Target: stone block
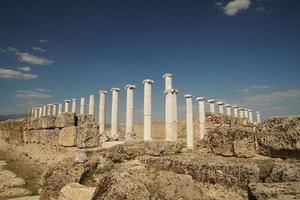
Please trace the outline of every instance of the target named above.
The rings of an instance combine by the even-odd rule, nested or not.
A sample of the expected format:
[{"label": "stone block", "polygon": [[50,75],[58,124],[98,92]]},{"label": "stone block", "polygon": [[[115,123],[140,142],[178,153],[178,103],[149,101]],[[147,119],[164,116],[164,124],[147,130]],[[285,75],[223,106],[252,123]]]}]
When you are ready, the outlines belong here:
[{"label": "stone block", "polygon": [[67,147],[77,146],[76,145],[77,131],[76,127],[72,126],[73,127],[66,127],[60,130],[59,135],[58,141],[59,145]]},{"label": "stone block", "polygon": [[56,117],[55,126],[57,128],[61,128],[75,126],[76,124],[76,122],[75,113],[63,113],[63,114]]},{"label": "stone block", "polygon": [[59,195],[58,200],[92,200],[95,194],[96,188],[94,187],[89,187],[82,185],[78,183],[70,183],[62,188]]}]

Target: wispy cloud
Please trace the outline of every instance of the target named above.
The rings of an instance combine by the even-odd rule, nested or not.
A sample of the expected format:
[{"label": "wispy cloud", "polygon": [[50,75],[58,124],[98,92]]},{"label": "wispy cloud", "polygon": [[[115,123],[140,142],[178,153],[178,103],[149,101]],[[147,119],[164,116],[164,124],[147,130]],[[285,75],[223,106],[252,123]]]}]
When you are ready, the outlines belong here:
[{"label": "wispy cloud", "polygon": [[252,85],[246,88],[238,89],[235,91],[240,92],[249,92],[253,90],[268,89],[272,87],[271,85]]},{"label": "wispy cloud", "polygon": [[41,91],[41,89],[37,89],[33,90],[22,90],[16,91],[16,97],[20,98],[31,99],[41,98],[44,99],[48,98],[52,98],[53,96],[47,92],[46,91],[48,90],[42,89],[45,91]]},{"label": "wispy cloud", "polygon": [[47,43],[49,41],[45,39],[39,39],[41,40],[37,40],[38,42],[43,43]]},{"label": "wispy cloud", "polygon": [[216,5],[217,6],[221,8],[223,8],[222,9],[226,15],[230,16],[234,16],[235,15],[241,11],[243,10],[247,10],[250,6],[251,2],[250,0],[233,0],[226,4],[224,7],[222,2],[217,2]]},{"label": "wispy cloud", "polygon": [[33,49],[34,50],[42,52],[47,52],[47,50],[43,48],[39,47],[32,47]]},{"label": "wispy cloud", "polygon": [[43,65],[52,64],[53,62],[54,61],[47,59],[49,58],[36,56],[26,52],[21,52],[17,49],[10,46],[3,50],[7,51],[5,52],[10,52],[15,54],[20,62],[22,62],[29,63],[35,65]]},{"label": "wispy cloud", "polygon": [[17,69],[22,71],[27,72],[31,71],[31,68],[26,66],[24,67],[17,67]]},{"label": "wispy cloud", "polygon": [[289,89],[291,90],[279,91],[273,92],[268,94],[258,95],[251,96],[245,97],[245,101],[246,101],[253,104],[258,104],[267,103],[284,100],[287,99],[298,97],[300,97],[300,89]]},{"label": "wispy cloud", "polygon": [[28,73],[24,73],[24,72],[12,69],[2,68],[0,68],[0,78],[7,79],[22,79],[27,80],[34,79],[38,78],[38,75]]}]

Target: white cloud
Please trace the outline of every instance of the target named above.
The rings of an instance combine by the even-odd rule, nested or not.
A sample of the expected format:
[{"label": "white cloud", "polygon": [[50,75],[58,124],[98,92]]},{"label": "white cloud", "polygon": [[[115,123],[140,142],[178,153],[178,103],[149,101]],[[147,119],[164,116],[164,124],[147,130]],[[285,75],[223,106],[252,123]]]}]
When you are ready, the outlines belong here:
[{"label": "white cloud", "polygon": [[31,68],[26,66],[24,67],[18,67],[17,69],[22,71],[27,72],[31,71]]},{"label": "white cloud", "polygon": [[247,10],[250,6],[251,2],[250,0],[232,0],[234,1],[230,1],[223,9],[225,14],[229,16],[233,16],[237,14],[239,12],[243,10]]},{"label": "white cloud", "polygon": [[219,7],[221,7],[223,4],[223,2],[216,2],[215,5]]},{"label": "white cloud", "polygon": [[27,80],[34,79],[38,78],[38,75],[28,73],[24,73],[24,72],[12,69],[2,68],[0,68],[0,78],[9,79],[22,79]]},{"label": "white cloud", "polygon": [[0,48],[0,52],[5,53],[7,52],[7,50],[2,48]]},{"label": "white cloud", "polygon": [[38,65],[43,65],[52,64],[53,62],[53,61],[48,59],[48,58],[36,56],[28,53],[26,52],[21,52],[17,49],[10,46],[5,50],[8,52],[14,53],[17,57],[20,62],[31,63],[29,64]]},{"label": "white cloud", "polygon": [[238,89],[235,91],[240,92],[249,92],[253,90],[266,89],[268,89],[272,87],[271,85],[252,85],[247,88]]},{"label": "white cloud", "polygon": [[37,42],[43,43],[47,43],[48,41],[49,40],[41,39],[36,41],[39,41]]},{"label": "white cloud", "polygon": [[42,52],[47,52],[47,50],[43,48],[37,47],[33,47],[33,51],[34,50]]},{"label": "white cloud", "polygon": [[247,102],[251,102],[255,104],[256,103],[266,103],[278,101],[292,98],[296,97],[300,97],[300,89],[292,89],[294,90],[279,91],[268,94],[258,95],[251,96],[245,97]]},{"label": "white cloud", "polygon": [[43,99],[47,98],[51,98],[53,97],[52,95],[45,92],[40,91],[36,90],[18,90],[20,91],[16,91],[16,97],[21,98],[30,99],[43,98]]}]

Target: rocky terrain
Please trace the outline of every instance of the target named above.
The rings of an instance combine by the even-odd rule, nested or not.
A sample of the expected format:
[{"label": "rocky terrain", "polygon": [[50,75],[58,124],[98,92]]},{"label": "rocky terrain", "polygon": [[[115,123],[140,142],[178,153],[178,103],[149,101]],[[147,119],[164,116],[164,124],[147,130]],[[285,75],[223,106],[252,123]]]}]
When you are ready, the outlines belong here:
[{"label": "rocky terrain", "polygon": [[[22,162],[27,162],[33,165],[42,165],[43,174],[38,175],[40,182],[37,187],[39,196],[29,198],[38,198],[43,200],[116,199],[201,199],[205,200],[222,199],[248,199],[253,200],[274,199],[300,199],[300,163],[299,159],[300,141],[300,117],[277,117],[269,119],[257,125],[250,124],[241,119],[215,114],[206,114],[207,132],[204,143],[198,143],[198,121],[194,120],[196,148],[192,150],[187,149],[185,143],[185,125],[183,120],[178,122],[178,142],[164,142],[164,124],[156,122],[153,124],[154,140],[150,142],[142,142],[142,126],[136,124],[135,128],[136,138],[127,142],[121,141],[109,141],[106,135],[99,135],[97,125],[90,116],[65,116],[60,119],[55,118],[32,121],[28,120],[8,121],[0,123],[0,140],[2,149],[10,150],[14,149],[15,153],[27,159]],[[35,195],[27,186],[26,178],[22,184],[16,186],[7,184],[3,187],[6,192],[11,187],[28,189],[29,193],[20,196]],[[21,180],[17,173],[7,172],[5,168],[3,172],[11,175],[12,184]],[[120,133],[123,133],[123,127],[119,127]]]}]

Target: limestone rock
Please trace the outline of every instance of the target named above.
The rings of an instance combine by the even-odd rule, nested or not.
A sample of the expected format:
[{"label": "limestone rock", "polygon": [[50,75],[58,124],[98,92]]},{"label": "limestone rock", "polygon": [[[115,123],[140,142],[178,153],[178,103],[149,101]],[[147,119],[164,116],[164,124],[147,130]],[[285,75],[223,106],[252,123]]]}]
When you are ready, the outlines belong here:
[{"label": "limestone rock", "polygon": [[287,163],[280,163],[276,164],[275,165],[272,169],[270,175],[266,178],[266,182],[270,182],[268,183],[275,182],[300,182],[300,163],[291,164]]},{"label": "limestone rock", "polygon": [[55,125],[56,128],[62,128],[66,127],[75,126],[76,124],[76,120],[75,113],[63,113],[62,115],[58,115],[56,118]]},{"label": "limestone rock", "polygon": [[87,156],[85,152],[76,152],[76,154],[74,160],[75,163],[85,163],[87,160]]},{"label": "limestone rock", "polygon": [[66,127],[60,130],[59,135],[59,145],[63,146],[68,147],[76,146],[77,132],[77,131],[76,127],[72,126],[74,127]]},{"label": "limestone rock", "polygon": [[249,199],[266,200],[293,200],[300,199],[300,182],[286,182],[282,183],[253,183],[249,185]]},{"label": "limestone rock", "polygon": [[249,128],[239,127],[230,127],[220,126],[209,131],[208,134],[208,147],[216,154],[226,156],[231,156],[242,157],[247,158],[255,156],[255,139],[253,129]]},{"label": "limestone rock", "polygon": [[93,197],[95,192],[96,187],[89,187],[82,185],[78,183],[70,183],[62,188],[59,196],[58,200],[92,200]]},{"label": "limestone rock", "polygon": [[10,200],[39,200],[40,198],[40,196],[24,196],[26,197],[22,197],[7,199]]},{"label": "limestone rock", "polygon": [[13,187],[25,185],[25,181],[21,178],[16,176],[16,174],[8,170],[3,170],[1,171],[0,172],[0,189],[8,187]]},{"label": "limestone rock", "polygon": [[15,187],[16,188],[12,188],[0,189],[0,199],[5,198],[5,199],[15,197],[17,197],[29,195],[32,193],[28,190],[23,188],[19,188]]},{"label": "limestone rock", "polygon": [[263,122],[258,125],[256,132],[257,141],[259,149],[259,153],[263,155],[274,157],[289,158],[300,158],[300,116],[290,116],[288,117],[274,117]]}]

